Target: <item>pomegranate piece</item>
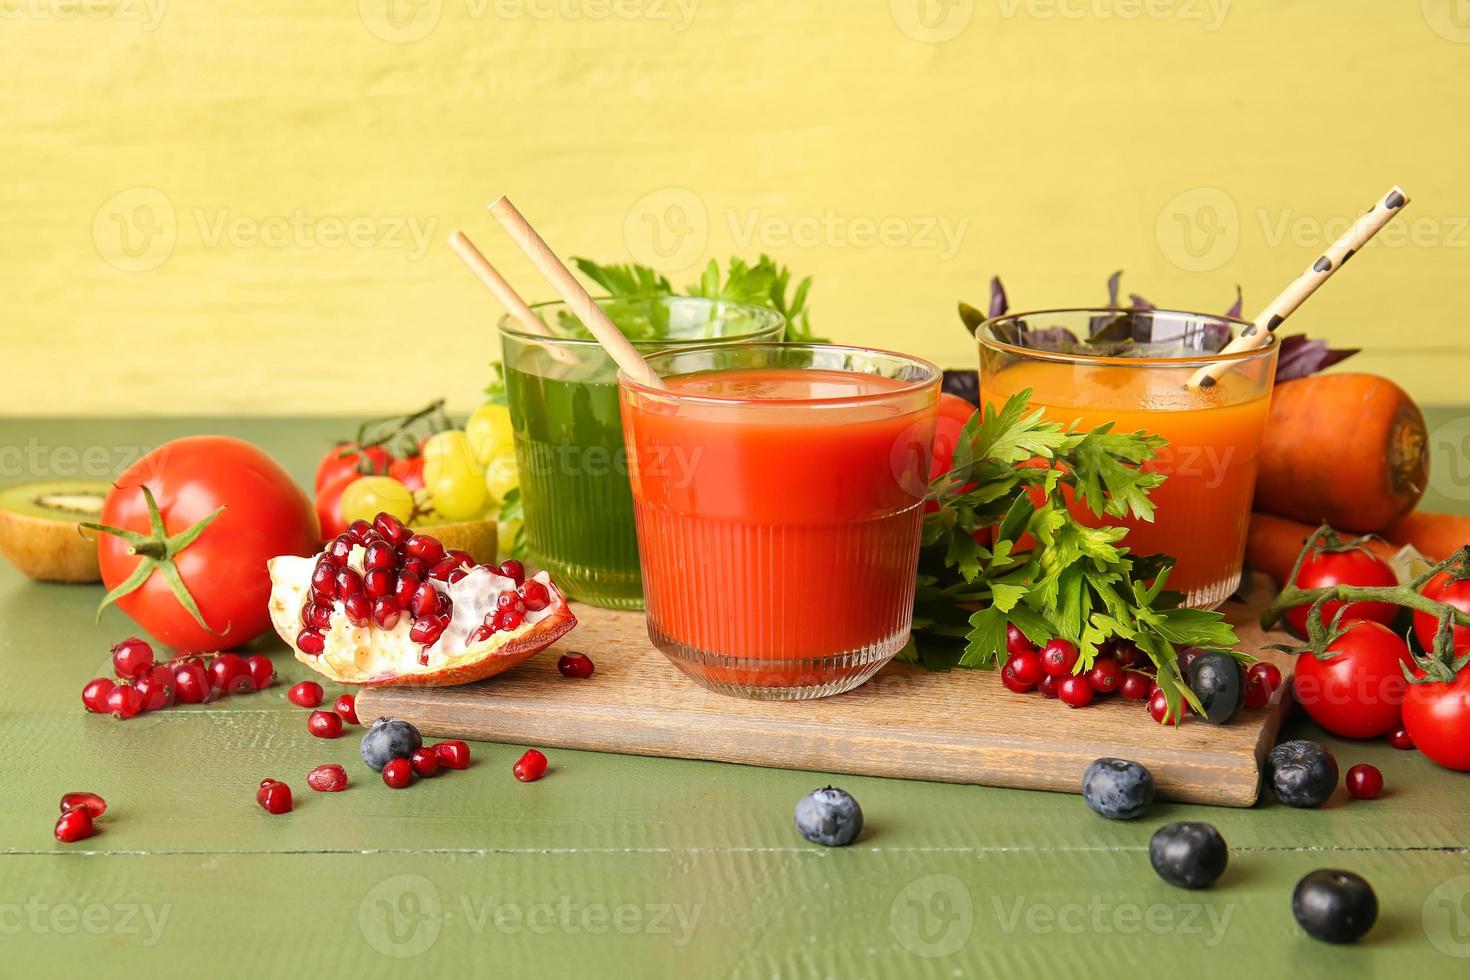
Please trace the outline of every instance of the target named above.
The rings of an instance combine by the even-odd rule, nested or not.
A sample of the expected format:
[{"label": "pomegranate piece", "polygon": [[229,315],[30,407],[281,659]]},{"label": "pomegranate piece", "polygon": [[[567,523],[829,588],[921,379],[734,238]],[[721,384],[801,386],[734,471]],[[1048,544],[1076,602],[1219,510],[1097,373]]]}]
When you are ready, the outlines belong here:
[{"label": "pomegranate piece", "polygon": [[518,588],[525,583],[525,574],[524,565],[516,559],[507,559],[498,566],[499,573],[503,576],[512,579]]},{"label": "pomegranate piece", "polygon": [[372,622],[373,600],[363,593],[350,596],[343,600],[344,614],[351,625],[360,628],[368,626]]},{"label": "pomegranate piece", "polygon": [[318,710],[312,712],[307,721],[308,731],[316,737],[327,739],[337,738],[342,733],[343,727],[342,719],[335,712]]},{"label": "pomegranate piece", "polygon": [[293,804],[291,789],[288,784],[270,779],[263,781],[257,792],[257,803],[270,814],[277,815],[291,811]]},{"label": "pomegranate piece", "polygon": [[86,684],[82,690],[81,699],[87,711],[95,713],[104,713],[110,710],[107,701],[108,697],[116,685],[112,679],[99,677],[93,679]]},{"label": "pomegranate piece", "polygon": [[66,843],[71,843],[91,837],[94,832],[93,818],[86,807],[78,807],[63,812],[55,824],[54,833],[57,840]]},{"label": "pomegranate piece", "polygon": [[308,774],[307,779],[308,785],[314,790],[320,792],[340,792],[348,786],[348,776],[344,767],[338,764],[324,764],[316,767]]},{"label": "pomegranate piece", "polygon": [[391,788],[398,789],[407,787],[411,783],[414,773],[410,759],[396,758],[389,761],[382,769],[383,782]]},{"label": "pomegranate piece", "polygon": [[134,717],[143,710],[143,699],[131,685],[121,684],[114,687],[109,693],[106,700],[106,709],[115,718],[122,720]]},{"label": "pomegranate piece", "polygon": [[427,534],[415,533],[410,536],[404,546],[404,550],[409,557],[416,558],[425,563],[426,568],[445,557],[445,551],[441,543],[435,538]]},{"label": "pomegranate piece", "polygon": [[373,528],[387,541],[395,547],[405,543],[411,534],[401,520],[388,513],[379,513],[373,521]]},{"label": "pomegranate piece", "polygon": [[107,803],[100,795],[89,792],[71,792],[63,795],[60,800],[60,811],[64,813],[74,808],[81,807],[85,809],[93,819],[101,817],[107,809]]},{"label": "pomegranate piece", "polygon": [[562,675],[571,678],[586,678],[592,676],[596,667],[592,660],[584,654],[578,653],[567,653],[558,659],[557,668]]},{"label": "pomegranate piece", "polygon": [[203,703],[213,698],[214,690],[204,666],[196,661],[183,663],[174,669],[172,683],[177,701],[192,704]]},{"label": "pomegranate piece", "polygon": [[112,660],[117,677],[123,679],[136,679],[147,673],[155,664],[152,647],[146,642],[134,636],[123,640],[111,648]]},{"label": "pomegranate piece", "polygon": [[337,536],[328,546],[325,555],[331,563],[339,567],[345,565],[356,543],[352,537],[344,533]]},{"label": "pomegranate piece", "polygon": [[345,532],[360,544],[365,544],[378,535],[371,523],[363,519],[357,519],[350,523]]},{"label": "pomegranate piece", "polygon": [[335,700],[334,711],[346,722],[352,724],[360,724],[356,713],[354,696],[350,694],[342,694]]},{"label": "pomegranate piece", "polygon": [[463,740],[449,740],[433,744],[431,748],[438,757],[440,762],[444,767],[457,770],[462,770],[468,768],[471,758],[469,746]]},{"label": "pomegranate piece", "polygon": [[401,607],[393,597],[385,595],[374,600],[373,607],[373,621],[380,629],[391,630],[396,626],[401,616]]},{"label": "pomegranate piece", "polygon": [[320,655],[325,650],[325,638],[321,632],[310,628],[304,628],[296,635],[295,646],[303,652],[313,655]]},{"label": "pomegranate piece", "polygon": [[518,781],[529,782],[537,780],[543,776],[547,768],[548,762],[546,755],[537,750],[531,749],[526,751],[523,755],[513,766],[513,774]]},{"label": "pomegranate piece", "polygon": [[534,580],[525,583],[518,588],[526,610],[537,611],[544,609],[550,602],[549,590],[543,584]]},{"label": "pomegranate piece", "polygon": [[337,567],[328,558],[322,557],[313,567],[311,578],[311,590],[313,595],[328,601],[335,599],[337,595],[336,577]]},{"label": "pomegranate piece", "polygon": [[302,681],[288,689],[287,698],[291,703],[304,708],[314,708],[320,705],[323,699],[323,690],[320,684],[313,681]]},{"label": "pomegranate piece", "polygon": [[427,747],[423,747],[413,752],[409,760],[411,767],[416,775],[422,778],[432,777],[438,773],[441,763],[436,751]]}]

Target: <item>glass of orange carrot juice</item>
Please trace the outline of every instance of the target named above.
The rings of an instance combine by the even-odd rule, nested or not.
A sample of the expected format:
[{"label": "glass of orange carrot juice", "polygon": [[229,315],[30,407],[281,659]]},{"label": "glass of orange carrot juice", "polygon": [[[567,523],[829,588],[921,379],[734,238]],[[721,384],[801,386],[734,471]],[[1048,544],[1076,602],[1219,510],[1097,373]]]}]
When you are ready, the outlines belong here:
[{"label": "glass of orange carrot juice", "polygon": [[[1264,435],[1277,355],[1275,339],[1260,349],[1233,354],[1219,353],[1238,331],[1250,331],[1250,323],[1229,317],[1153,309],[1068,309],[1010,314],[985,321],[978,329],[981,403],[999,406],[1019,391],[1030,389],[1030,404],[1056,423],[1078,422],[1084,430],[1110,422],[1118,432],[1147,431],[1168,440],[1148,469],[1165,474],[1164,483],[1149,495],[1156,508],[1152,522],[1089,515],[1078,505],[1078,516],[1089,523],[1119,525],[1129,529],[1123,543],[1136,555],[1164,554],[1176,559],[1167,587],[1185,594],[1186,605],[1212,609],[1234,593],[1240,582],[1260,445]],[[1195,384],[1207,369],[1213,378],[1203,385]]]},{"label": "glass of orange carrot juice", "polygon": [[906,644],[910,627],[927,475],[942,373],[926,361],[898,354],[830,345],[752,343],[665,351],[648,359],[667,387],[658,389],[620,375],[621,400],[650,640],[687,675],[707,689],[770,701],[816,698],[848,691],[870,678]]}]

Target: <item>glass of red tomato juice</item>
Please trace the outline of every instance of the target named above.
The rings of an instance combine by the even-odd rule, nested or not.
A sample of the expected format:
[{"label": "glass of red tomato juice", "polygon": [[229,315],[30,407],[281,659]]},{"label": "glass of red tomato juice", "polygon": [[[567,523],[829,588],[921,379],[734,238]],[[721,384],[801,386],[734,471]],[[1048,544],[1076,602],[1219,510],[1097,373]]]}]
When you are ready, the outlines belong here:
[{"label": "glass of red tomato juice", "polygon": [[[1145,469],[1165,475],[1163,483],[1149,494],[1155,510],[1151,520],[1095,515],[1080,504],[1071,508],[1082,522],[1127,527],[1123,543],[1136,555],[1164,554],[1177,560],[1166,585],[1184,594],[1186,605],[1212,609],[1234,593],[1240,583],[1260,448],[1265,433],[1277,355],[1274,337],[1263,348],[1231,354],[1220,353],[1238,331],[1253,329],[1248,322],[1224,316],[1154,309],[1059,309],[1011,314],[988,320],[978,328],[981,403],[997,408],[1018,392],[1030,390],[1029,405],[1043,410],[1048,420],[1089,430],[1109,422],[1115,432],[1148,432],[1167,440]],[[1214,379],[1206,385],[1192,384],[1206,368]]]},{"label": "glass of red tomato juice", "polygon": [[895,353],[829,345],[755,343],[664,351],[648,359],[667,387],[657,389],[621,375],[619,381],[649,635],[653,643],[695,682],[722,693],[766,700],[797,700],[835,695],[863,684],[903,647],[909,636],[925,493],[942,372],[923,360]]}]

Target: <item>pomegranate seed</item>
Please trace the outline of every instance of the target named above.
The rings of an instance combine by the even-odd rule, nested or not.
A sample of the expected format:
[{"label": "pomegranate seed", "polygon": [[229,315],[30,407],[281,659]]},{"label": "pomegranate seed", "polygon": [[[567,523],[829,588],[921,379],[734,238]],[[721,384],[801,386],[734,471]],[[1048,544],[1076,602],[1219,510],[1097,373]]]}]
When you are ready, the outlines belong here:
[{"label": "pomegranate seed", "polygon": [[1087,677],[1082,675],[1068,675],[1060,679],[1058,686],[1058,697],[1064,703],[1073,708],[1085,707],[1092,702],[1095,692],[1093,686]]},{"label": "pomegranate seed", "polygon": [[523,614],[519,611],[514,609],[509,609],[498,613],[496,619],[496,624],[499,629],[506,631],[511,631],[517,629],[522,625],[524,618]]},{"label": "pomegranate seed", "polygon": [[445,616],[434,616],[434,617],[422,619],[415,621],[410,631],[409,636],[412,641],[426,646],[432,646],[440,637],[449,624],[449,618]]},{"label": "pomegranate seed", "polygon": [[1383,788],[1383,778],[1381,772],[1375,767],[1366,763],[1352,766],[1347,772],[1345,781],[1348,792],[1354,799],[1372,799],[1377,797]]},{"label": "pomegranate seed", "polygon": [[1021,660],[1019,656],[1011,656],[1001,669],[1001,679],[1006,688],[1016,693],[1027,693],[1035,687],[1035,681],[1023,680],[1018,674],[1017,662]]},{"label": "pomegranate seed", "polygon": [[107,698],[115,686],[114,681],[108,678],[99,677],[91,680],[84,687],[81,694],[82,702],[87,711],[95,713],[103,713],[109,710],[107,703]]},{"label": "pomegranate seed", "polygon": [[1103,695],[1111,694],[1118,690],[1122,680],[1123,670],[1122,666],[1117,659],[1110,657],[1096,659],[1093,666],[1089,671],[1086,676],[1094,692]]},{"label": "pomegranate seed", "polygon": [[1057,698],[1060,679],[1057,675],[1044,673],[1042,677],[1037,683],[1037,689],[1045,698]]},{"label": "pomegranate seed", "polygon": [[529,782],[537,780],[545,773],[547,766],[547,757],[538,750],[532,749],[526,751],[523,755],[513,766],[513,773],[516,779],[523,782]]},{"label": "pomegranate seed", "polygon": [[462,568],[457,568],[450,572],[446,579],[447,584],[452,586],[466,577],[470,573]]},{"label": "pomegranate seed", "polygon": [[123,640],[111,648],[112,658],[117,677],[125,679],[136,679],[147,673],[154,665],[154,656],[151,646],[141,639],[134,637]]},{"label": "pomegranate seed", "polygon": [[431,582],[425,581],[413,592],[408,607],[415,618],[432,617],[441,614],[442,610],[441,595]]},{"label": "pomegranate seed", "polygon": [[109,713],[119,720],[130,719],[143,710],[143,699],[133,687],[125,684],[121,684],[114,687],[109,693],[106,700],[106,707]]},{"label": "pomegranate seed", "polygon": [[296,646],[302,652],[313,656],[321,654],[325,647],[325,637],[320,631],[306,627],[297,635]]},{"label": "pomegranate seed", "polygon": [[329,605],[312,602],[302,606],[301,617],[302,625],[309,628],[325,631],[330,628],[333,608]]},{"label": "pomegranate seed", "polygon": [[335,577],[336,592],[339,598],[344,598],[361,593],[363,589],[362,575],[355,569],[347,566],[338,571]]},{"label": "pomegranate seed", "polygon": [[324,764],[316,767],[308,774],[307,781],[310,788],[319,792],[340,792],[348,786],[348,778],[345,768],[338,764]]},{"label": "pomegranate seed", "polygon": [[1150,696],[1148,704],[1148,711],[1151,717],[1160,724],[1173,724],[1180,720],[1187,709],[1187,703],[1181,700],[1177,715],[1170,713],[1166,696],[1162,689],[1156,689]]},{"label": "pomegranate seed", "polygon": [[345,565],[356,543],[351,536],[344,533],[334,538],[327,548],[326,557],[335,565],[339,567]]},{"label": "pomegranate seed", "polygon": [[342,733],[343,725],[342,718],[332,711],[317,710],[312,712],[308,719],[307,724],[308,731],[315,736],[324,739],[335,739]]},{"label": "pomegranate seed", "polygon": [[402,758],[393,758],[382,768],[382,777],[385,784],[394,789],[404,788],[411,784],[413,777],[413,769],[409,760]]},{"label": "pomegranate seed", "polygon": [[432,777],[438,773],[441,764],[437,753],[431,748],[422,747],[413,752],[409,760],[411,767],[416,775],[422,778]]},{"label": "pomegranate seed", "polygon": [[174,703],[174,695],[170,684],[156,684],[149,675],[135,681],[133,686],[142,702],[142,711],[147,712],[166,709]]},{"label": "pomegranate seed", "polygon": [[373,602],[373,620],[379,628],[391,630],[397,625],[401,614],[401,608],[392,597],[387,595],[376,598]]},{"label": "pomegranate seed", "polygon": [[459,563],[452,558],[446,557],[433,565],[429,570],[428,574],[429,578],[439,581],[446,581],[450,573],[459,568]]},{"label": "pomegranate seed", "polygon": [[208,674],[201,663],[195,661],[182,664],[174,670],[172,684],[177,700],[184,703],[198,704],[211,699],[214,693]]},{"label": "pomegranate seed", "polygon": [[287,694],[288,700],[295,705],[305,708],[315,708],[321,704],[323,697],[323,690],[320,684],[313,681],[302,681],[291,687]]},{"label": "pomegranate seed", "polygon": [[1121,695],[1128,700],[1144,700],[1150,695],[1153,682],[1148,676],[1136,671],[1129,670],[1124,672],[1119,688]]},{"label": "pomegranate seed", "polygon": [[368,571],[364,577],[365,591],[369,597],[375,599],[392,595],[394,591],[396,582],[395,574],[391,569],[383,568],[373,568]]},{"label": "pomegranate seed", "polygon": [[441,543],[436,539],[426,534],[415,533],[409,537],[404,546],[407,555],[419,559],[429,565],[437,562],[445,556],[445,551]]},{"label": "pomegranate seed", "polygon": [[1026,652],[1038,651],[1039,647],[1030,641],[1018,627],[1008,624],[1007,629],[1005,645],[1007,653],[1013,657]]},{"label": "pomegranate seed", "polygon": [[273,780],[267,780],[262,783],[257,793],[257,801],[267,812],[276,815],[292,811],[292,794],[288,784]]},{"label": "pomegranate seed", "polygon": [[351,625],[359,628],[368,626],[371,620],[373,601],[364,594],[351,595],[343,600],[344,614]]},{"label": "pomegranate seed", "polygon": [[427,578],[430,564],[420,559],[413,557],[405,557],[400,566],[400,571],[410,573],[421,582]]},{"label": "pomegranate seed", "polygon": [[451,740],[437,743],[430,747],[438,757],[441,764],[449,769],[462,770],[468,768],[471,757],[470,748],[463,740]]},{"label": "pomegranate seed", "polygon": [[317,561],[313,568],[311,579],[311,588],[314,595],[329,600],[336,598],[336,578],[337,568],[328,558],[324,557]]},{"label": "pomegranate seed", "polygon": [[405,570],[398,574],[397,583],[392,595],[395,602],[400,609],[412,609],[412,602],[421,585],[421,579],[417,574]]},{"label": "pomegranate seed", "polygon": [[366,544],[376,532],[372,524],[363,519],[356,519],[347,526],[347,533],[353,537],[359,544]]},{"label": "pomegranate seed", "polygon": [[384,539],[373,542],[366,547],[363,559],[363,566],[365,570],[382,569],[394,569],[397,564],[397,556],[394,546]]},{"label": "pomegranate seed", "polygon": [[1071,674],[1078,658],[1078,651],[1075,645],[1066,639],[1054,638],[1045,645],[1041,653],[1043,668],[1046,673],[1059,677]]},{"label": "pomegranate seed", "polygon": [[592,660],[584,654],[578,653],[569,653],[561,656],[557,663],[558,670],[564,676],[571,678],[586,678],[592,676],[596,667]]},{"label": "pomegranate seed", "polygon": [[1416,747],[1414,742],[1404,726],[1400,726],[1388,734],[1387,739],[1389,745],[1394,748],[1400,750],[1412,750]]},{"label": "pomegranate seed", "polygon": [[518,592],[511,590],[506,590],[501,592],[497,595],[496,604],[498,610],[503,611],[513,609],[524,609],[524,604],[522,596]]},{"label": "pomegranate seed", "polygon": [[100,795],[89,792],[71,792],[63,795],[60,800],[60,811],[64,813],[69,810],[80,807],[85,809],[93,819],[100,818],[105,812],[107,808],[107,803]]},{"label": "pomegranate seed", "polygon": [[452,559],[455,563],[456,567],[465,566],[475,566],[474,558],[467,552],[460,549],[448,549],[445,553],[446,559]]},{"label": "pomegranate seed", "polygon": [[342,694],[335,700],[334,709],[339,716],[345,721],[352,724],[358,724],[359,720],[356,713],[354,696],[350,694]]},{"label": "pomegranate seed", "polygon": [[66,843],[71,843],[91,837],[94,832],[93,820],[91,814],[84,806],[65,811],[55,823],[54,834],[57,840]]},{"label": "pomegranate seed", "polygon": [[519,589],[526,608],[531,611],[539,611],[550,605],[550,594],[548,588],[542,583],[534,580],[525,582]]},{"label": "pomegranate seed", "polygon": [[408,539],[410,533],[404,524],[399,519],[392,515],[385,512],[379,514],[374,518],[373,527],[386,541],[395,546],[402,544]]},{"label": "pomegranate seed", "polygon": [[499,575],[512,579],[518,587],[525,583],[525,572],[523,564],[515,559],[507,559],[498,566]]},{"label": "pomegranate seed", "polygon": [[472,631],[467,640],[468,644],[473,645],[483,643],[489,640],[495,631],[493,626],[489,624],[483,624]]}]

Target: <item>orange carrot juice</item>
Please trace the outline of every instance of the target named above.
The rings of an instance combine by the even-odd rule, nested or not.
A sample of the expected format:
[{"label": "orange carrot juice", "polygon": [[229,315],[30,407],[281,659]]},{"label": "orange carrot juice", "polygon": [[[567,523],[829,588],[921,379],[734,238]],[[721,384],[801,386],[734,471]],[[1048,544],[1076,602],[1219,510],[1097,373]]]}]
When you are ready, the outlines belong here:
[{"label": "orange carrot juice", "polygon": [[856,687],[878,670],[907,641],[912,609],[926,475],[935,422],[940,374],[924,362],[888,354],[818,346],[754,344],[738,352],[709,349],[658,355],[652,360],[668,387],[660,391],[622,380],[623,415],[650,637],[680,668],[704,686],[739,695],[777,699],[819,697]]},{"label": "orange carrot juice", "polygon": [[1151,353],[1183,354],[1178,357],[1080,357],[1003,349],[981,342],[981,401],[998,406],[1020,390],[1031,389],[1030,403],[1058,423],[1078,422],[1086,430],[1111,421],[1118,432],[1146,431],[1168,440],[1148,468],[1167,477],[1149,496],[1156,509],[1152,523],[1105,516],[1097,519],[1074,508],[1084,520],[1128,527],[1125,543],[1135,555],[1166,554],[1178,560],[1168,582],[1193,606],[1215,606],[1233,593],[1239,583],[1261,441],[1265,430],[1276,345],[1238,360],[1209,387],[1190,387],[1186,382],[1210,359],[1165,345]]}]

